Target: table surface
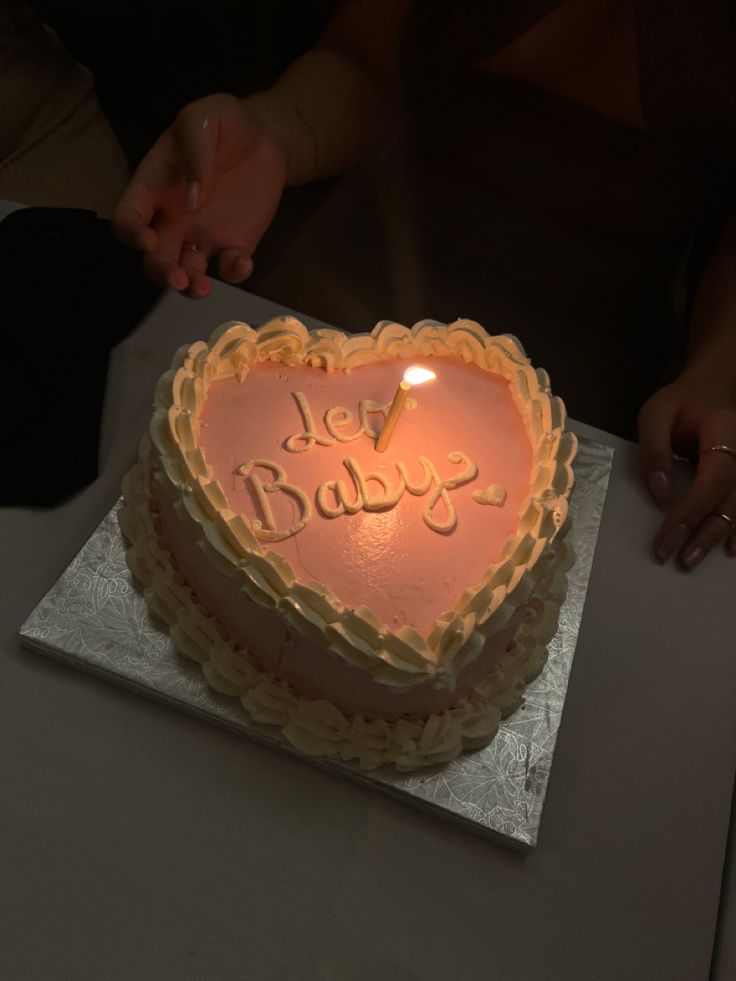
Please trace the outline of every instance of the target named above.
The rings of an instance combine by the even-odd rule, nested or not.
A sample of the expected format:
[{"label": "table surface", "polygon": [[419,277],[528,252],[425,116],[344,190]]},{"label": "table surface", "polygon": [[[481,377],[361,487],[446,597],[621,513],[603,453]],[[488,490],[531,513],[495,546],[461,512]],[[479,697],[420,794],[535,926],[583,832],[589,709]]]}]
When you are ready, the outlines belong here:
[{"label": "table surface", "polygon": [[[170,294],[113,356],[105,411],[102,473],[96,483],[62,507],[46,511],[0,510],[2,542],[2,807],[0,811],[4,912],[0,934],[0,975],[10,981],[126,979],[336,981],[472,978],[703,981],[710,975],[736,758],[733,570],[719,554],[689,576],[653,561],[647,546],[660,517],[637,480],[637,447],[578,423],[572,428],[615,447],[616,456],[537,849],[525,857],[235,735],[21,649],[16,630],[113,503],[149,416],[153,386],[180,344],[207,336],[222,320],[241,319],[256,324],[281,311],[265,300],[219,284],[211,298],[198,304]],[[736,927],[728,892],[715,971],[723,980],[736,975]],[[736,874],[727,863],[727,879],[736,890]]]}]

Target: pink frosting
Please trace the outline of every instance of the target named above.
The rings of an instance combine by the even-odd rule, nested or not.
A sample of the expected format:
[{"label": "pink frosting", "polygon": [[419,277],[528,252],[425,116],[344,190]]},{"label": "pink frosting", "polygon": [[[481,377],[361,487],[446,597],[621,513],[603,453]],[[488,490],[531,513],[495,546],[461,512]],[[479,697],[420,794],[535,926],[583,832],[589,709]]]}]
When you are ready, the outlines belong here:
[{"label": "pink frosting", "polygon": [[[328,437],[322,418],[327,409],[343,405],[355,418],[343,431],[353,433],[359,426],[358,403],[362,399],[389,404],[409,362],[397,359],[358,367],[349,374],[268,362],[254,365],[242,383],[233,378],[212,382],[203,410],[200,440],[205,455],[233,510],[252,519],[262,517],[247,480],[236,471],[252,458],[265,458],[284,467],[287,481],[301,488],[312,502],[312,517],[305,528],[285,541],[263,544],[287,557],[299,581],[324,583],[349,607],[365,606],[393,630],[408,624],[424,635],[442,614],[453,608],[465,589],[479,581],[488,565],[498,560],[507,539],[516,530],[518,508],[528,494],[533,453],[522,421],[505,379],[451,358],[417,358],[413,363],[433,368],[438,378],[412,391],[417,407],[403,412],[387,452],[378,454],[374,439],[364,435],[351,442],[314,446],[298,454],[284,449],[286,438],[305,429],[294,395],[298,391],[307,397],[318,435]],[[342,461],[350,456],[367,472],[378,472],[397,482],[396,461],[405,461],[414,480],[421,475],[420,455],[431,460],[442,479],[457,474],[462,467],[447,460],[452,451],[463,451],[479,467],[476,480],[449,492],[457,512],[457,527],[445,535],[429,529],[421,517],[431,494],[419,497],[406,493],[391,510],[323,518],[315,504],[316,489],[323,481],[343,479],[351,491],[352,484]],[[299,509],[289,496],[278,492],[268,496],[278,528],[286,528],[295,521]],[[503,506],[482,505],[473,500],[473,493],[494,483],[503,486],[507,496]],[[212,568],[191,569],[199,593]],[[257,470],[264,484],[273,478],[265,469]],[[235,638],[252,647],[252,640],[233,632]],[[434,514],[440,519],[446,514],[440,501]],[[372,416],[373,425],[380,429],[381,416]],[[304,692],[309,677],[296,686]],[[296,663],[288,674],[299,673]]]},{"label": "pink frosting", "polygon": [[368,674],[298,634],[277,615],[268,611],[245,596],[223,572],[211,565],[192,534],[180,520],[169,497],[156,487],[156,495],[163,536],[174,557],[179,571],[194,590],[206,610],[217,619],[233,642],[249,652],[258,667],[289,683],[304,697],[328,699],[347,715],[391,720],[403,714],[427,715],[442,712],[464,698],[475,684],[492,671],[512,644],[521,626],[524,608],[518,610],[507,627],[489,638],[480,656],[461,672],[452,691],[434,688],[430,682],[425,682],[408,691],[396,692],[374,681]]}]

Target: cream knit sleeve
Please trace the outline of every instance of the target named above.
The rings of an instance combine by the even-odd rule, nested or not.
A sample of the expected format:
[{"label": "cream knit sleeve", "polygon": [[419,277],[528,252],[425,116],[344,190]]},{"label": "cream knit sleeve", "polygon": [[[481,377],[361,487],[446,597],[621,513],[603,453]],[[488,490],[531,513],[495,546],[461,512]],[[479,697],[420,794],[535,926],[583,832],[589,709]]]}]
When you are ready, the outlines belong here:
[{"label": "cream knit sleeve", "polygon": [[16,0],[0,0],[0,90],[3,94],[0,116],[0,198],[37,206],[88,208],[107,218],[128,181],[128,169],[121,147],[101,110],[94,92],[94,80],[90,72],[76,62],[53,32]]}]

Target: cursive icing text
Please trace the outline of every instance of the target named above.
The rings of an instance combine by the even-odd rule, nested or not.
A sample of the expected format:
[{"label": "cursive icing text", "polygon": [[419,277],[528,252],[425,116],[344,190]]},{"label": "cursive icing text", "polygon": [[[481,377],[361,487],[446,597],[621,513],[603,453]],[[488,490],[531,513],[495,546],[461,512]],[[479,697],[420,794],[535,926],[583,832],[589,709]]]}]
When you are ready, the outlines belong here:
[{"label": "cursive icing text", "polygon": [[[302,489],[293,484],[287,483],[284,469],[275,462],[264,459],[253,459],[238,467],[237,473],[247,478],[264,520],[255,519],[251,522],[252,530],[258,539],[264,541],[280,541],[295,535],[307,525],[312,513],[311,504],[307,495]],[[269,496],[278,493],[285,494],[297,502],[299,513],[298,520],[288,528],[281,530],[277,529],[269,498]],[[264,484],[259,476],[251,471],[259,467],[269,471],[274,479]]]},{"label": "cursive icing text", "polygon": [[[474,480],[478,472],[476,464],[465,453],[454,451],[447,456],[448,461],[463,469],[446,477],[441,477],[432,461],[422,455],[419,459],[421,474],[413,476],[404,460],[395,463],[396,477],[392,479],[377,471],[364,471],[358,461],[351,457],[342,460],[348,479],[325,480],[316,489],[316,507],[325,518],[334,518],[347,514],[384,511],[394,507],[406,492],[415,496],[430,495],[421,517],[429,529],[441,534],[450,534],[457,525],[457,512],[450,494],[452,490]],[[239,467],[237,472],[246,478],[262,516],[251,523],[256,538],[265,541],[280,541],[297,534],[308,524],[312,514],[309,498],[302,489],[287,482],[285,470],[275,462],[264,459],[254,459]],[[270,502],[271,495],[281,493],[298,502],[299,514],[297,521],[285,529],[278,529]],[[254,471],[257,467],[268,470],[274,479],[265,484]]]},{"label": "cursive icing text", "polygon": [[346,443],[351,442],[363,435],[373,439],[378,437],[378,430],[374,429],[370,420],[370,415],[380,415],[384,422],[388,411],[388,406],[371,400],[361,400],[358,407],[359,425],[351,432],[344,431],[353,424],[354,415],[351,411],[341,406],[330,407],[324,414],[323,422],[326,435],[320,435],[317,431],[313,414],[306,396],[301,392],[293,392],[294,397],[304,426],[303,431],[292,434],[284,442],[284,448],[291,453],[302,453],[316,446],[332,446],[337,442]]}]

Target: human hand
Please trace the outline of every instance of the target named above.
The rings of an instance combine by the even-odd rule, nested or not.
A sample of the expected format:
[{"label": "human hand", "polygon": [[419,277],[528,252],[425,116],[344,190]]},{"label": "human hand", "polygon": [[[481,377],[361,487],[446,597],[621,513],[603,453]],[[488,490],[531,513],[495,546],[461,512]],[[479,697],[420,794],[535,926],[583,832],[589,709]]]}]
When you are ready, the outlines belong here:
[{"label": "human hand", "polygon": [[[652,544],[659,560],[665,562],[677,551],[680,566],[687,570],[694,568],[718,543],[725,542],[729,555],[736,556],[736,394],[712,379],[683,374],[677,380],[656,392],[643,406],[639,416],[639,427],[642,476],[656,502],[668,510]],[[698,457],[697,470],[691,486],[683,496],[673,501],[672,473],[673,453]]]},{"label": "human hand", "polygon": [[144,270],[156,282],[198,299],[208,295],[213,287],[206,276],[208,259],[219,255],[219,275],[225,282],[238,283],[249,277],[253,267],[252,254],[275,213],[287,178],[287,156],[269,131],[261,115],[251,105],[230,95],[213,95],[185,106],[173,125],[163,133],[139,165],[113,214],[112,227],[117,236],[131,247],[144,252]]}]

